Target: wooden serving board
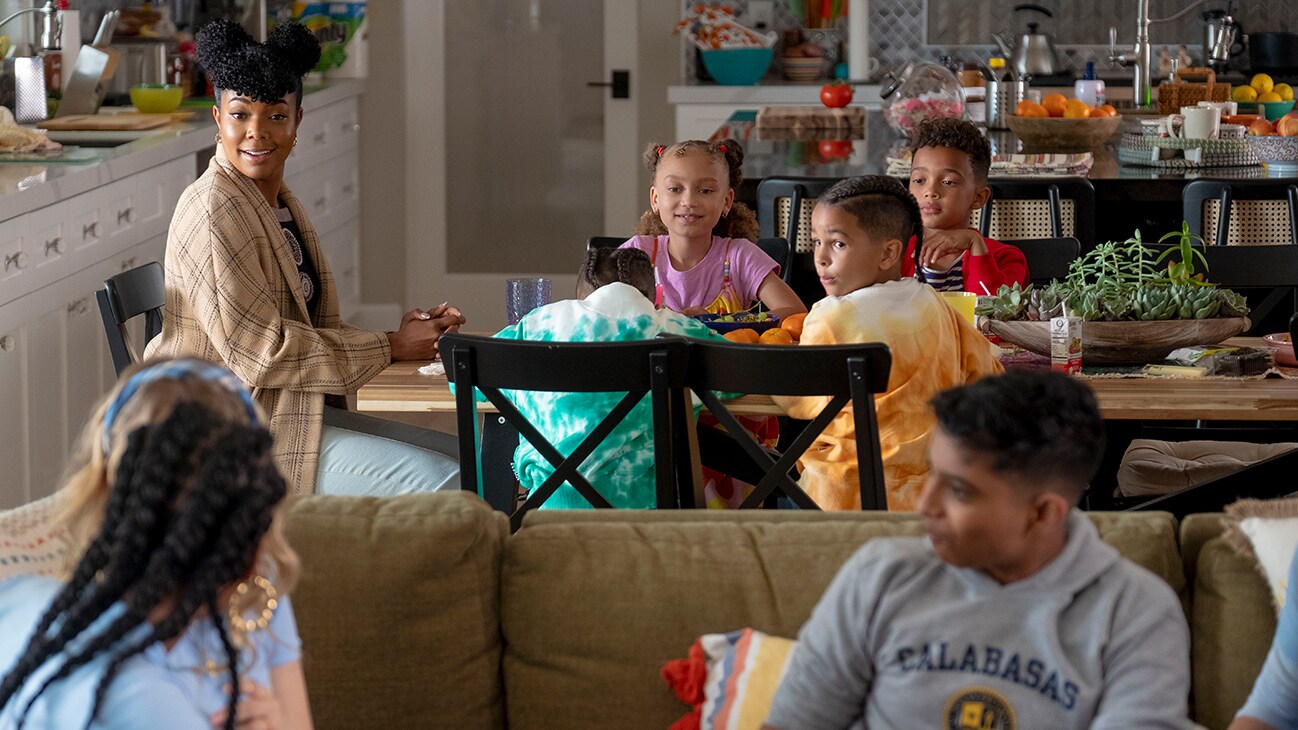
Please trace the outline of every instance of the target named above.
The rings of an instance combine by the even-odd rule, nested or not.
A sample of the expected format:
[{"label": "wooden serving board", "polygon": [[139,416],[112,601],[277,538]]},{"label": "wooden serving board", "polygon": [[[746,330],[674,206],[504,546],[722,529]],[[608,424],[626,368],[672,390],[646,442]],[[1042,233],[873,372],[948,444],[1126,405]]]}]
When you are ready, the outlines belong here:
[{"label": "wooden serving board", "polygon": [[58,117],[40,122],[36,126],[47,130],[70,131],[76,130],[97,131],[127,131],[152,129],[168,125],[174,121],[173,114],[155,114],[73,115]]},{"label": "wooden serving board", "polygon": [[854,128],[864,128],[865,113],[863,107],[849,107],[843,108],[777,106],[760,108],[756,118],[758,129],[784,128],[807,128],[827,130],[844,130]]}]

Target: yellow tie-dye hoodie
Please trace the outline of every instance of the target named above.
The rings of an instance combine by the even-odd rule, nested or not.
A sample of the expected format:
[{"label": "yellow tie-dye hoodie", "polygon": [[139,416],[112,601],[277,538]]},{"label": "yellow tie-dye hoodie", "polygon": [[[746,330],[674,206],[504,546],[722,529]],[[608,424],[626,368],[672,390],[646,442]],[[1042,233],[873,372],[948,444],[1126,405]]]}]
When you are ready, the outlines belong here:
[{"label": "yellow tie-dye hoodie", "polygon": [[[927,441],[936,421],[928,402],[939,391],[1004,371],[998,359],[998,349],[943,301],[931,287],[909,278],[872,285],[840,297],[829,296],[815,304],[806,318],[800,344],[813,345],[882,342],[891,347],[892,365],[887,392],[875,397],[889,510],[913,510],[927,473]],[[825,510],[857,510],[861,508],[854,423],[850,403],[829,425],[802,457],[800,486]],[[776,397],[776,401],[792,418],[811,419],[828,403],[829,397]]]}]

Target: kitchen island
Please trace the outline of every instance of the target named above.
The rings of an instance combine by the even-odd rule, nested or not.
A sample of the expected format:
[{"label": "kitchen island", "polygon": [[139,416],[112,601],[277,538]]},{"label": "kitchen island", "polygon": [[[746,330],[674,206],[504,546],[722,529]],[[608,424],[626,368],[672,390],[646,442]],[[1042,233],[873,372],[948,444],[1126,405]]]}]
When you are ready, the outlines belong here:
[{"label": "kitchen island", "polygon": [[[0,160],[0,415],[0,459],[8,475],[0,490],[0,510],[26,503],[53,492],[67,454],[95,404],[116,380],[94,294],[111,275],[163,258],[168,226],[180,193],[202,173],[215,149],[210,108],[199,109],[191,121],[146,132],[117,146],[97,146],[62,160]],[[343,313],[359,304],[359,101],[363,82],[345,81],[307,89],[297,145],[287,164],[286,182],[307,209],[335,273]],[[121,133],[96,133],[95,145],[112,144]],[[134,346],[141,348],[142,330],[133,327]]]},{"label": "kitchen island", "polygon": [[[906,149],[906,139],[886,123],[881,110],[865,109],[865,126],[848,134],[820,133],[813,130],[771,130],[757,127],[755,109],[736,112],[710,136],[713,141],[734,137],[745,146],[744,182],[736,192],[736,198],[755,207],[757,184],[766,177],[797,177],[838,178],[888,172],[888,158],[901,156]],[[1137,228],[1146,231],[1164,231],[1179,228],[1182,218],[1181,193],[1187,181],[1204,178],[1267,179],[1268,171],[1261,165],[1174,170],[1120,164],[1116,151],[1122,132],[1139,128],[1135,118],[1124,118],[1116,134],[1102,145],[1091,150],[1094,162],[1086,176],[1095,188],[1097,213],[1096,230],[1098,241],[1126,239]],[[1024,152],[1023,143],[1008,130],[989,130],[987,135],[994,155]],[[1298,178],[1274,175],[1276,182],[1298,182]]]}]

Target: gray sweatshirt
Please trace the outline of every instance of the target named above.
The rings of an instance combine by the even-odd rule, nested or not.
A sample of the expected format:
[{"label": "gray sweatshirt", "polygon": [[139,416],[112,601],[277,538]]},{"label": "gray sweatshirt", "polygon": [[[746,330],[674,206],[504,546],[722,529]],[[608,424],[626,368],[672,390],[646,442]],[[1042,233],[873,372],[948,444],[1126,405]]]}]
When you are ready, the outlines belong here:
[{"label": "gray sweatshirt", "polygon": [[1062,553],[1031,577],[1003,586],[979,570],[955,568],[936,556],[925,538],[873,539],[843,566],[799,634],[799,642],[774,699],[768,723],[782,730],[865,728],[873,730],[925,728],[994,730],[1092,728],[1188,728],[1189,633],[1177,596],[1163,580],[1127,560],[1102,541],[1089,519],[1074,509],[1068,520],[1068,540]]}]

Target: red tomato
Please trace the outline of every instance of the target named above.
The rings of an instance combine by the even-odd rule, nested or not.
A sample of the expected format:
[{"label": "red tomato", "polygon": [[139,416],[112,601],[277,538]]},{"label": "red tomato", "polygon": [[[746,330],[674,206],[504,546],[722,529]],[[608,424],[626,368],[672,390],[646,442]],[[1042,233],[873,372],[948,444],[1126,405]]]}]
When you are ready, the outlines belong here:
[{"label": "red tomato", "polygon": [[838,159],[847,159],[851,154],[853,150],[853,144],[851,140],[821,140],[818,144],[818,149],[822,158],[827,161]]},{"label": "red tomato", "polygon": [[851,101],[853,97],[853,88],[849,85],[843,82],[839,81],[822,86],[820,93],[820,99],[825,106],[832,108],[838,108],[847,106]]}]

